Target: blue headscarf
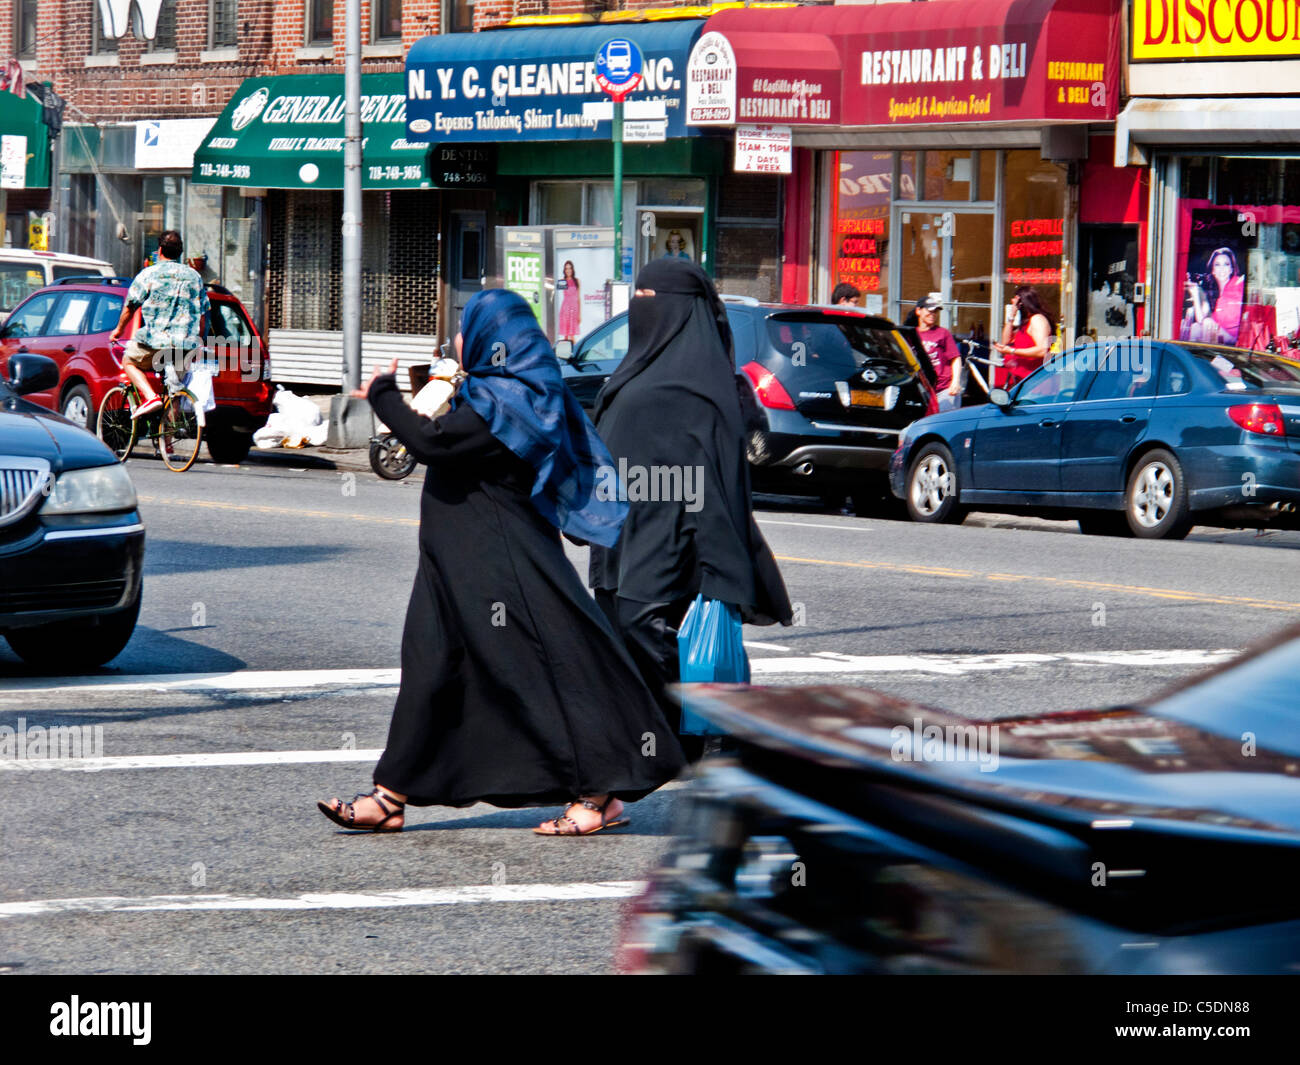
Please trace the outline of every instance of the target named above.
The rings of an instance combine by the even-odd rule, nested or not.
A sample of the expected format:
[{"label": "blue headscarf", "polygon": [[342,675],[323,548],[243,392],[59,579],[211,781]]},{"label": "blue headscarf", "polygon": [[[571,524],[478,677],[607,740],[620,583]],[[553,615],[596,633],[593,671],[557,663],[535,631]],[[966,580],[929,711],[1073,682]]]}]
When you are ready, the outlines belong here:
[{"label": "blue headscarf", "polygon": [[629,507],[624,500],[597,495],[598,481],[608,481],[613,467],[611,456],[571,391],[564,385],[558,359],[529,306],[520,295],[504,289],[487,289],[470,298],[460,319],[463,338],[462,366],[467,375],[457,395],[485,420],[493,436],[536,470],[531,500],[536,509],[560,530],[578,539],[606,547],[616,544]]}]

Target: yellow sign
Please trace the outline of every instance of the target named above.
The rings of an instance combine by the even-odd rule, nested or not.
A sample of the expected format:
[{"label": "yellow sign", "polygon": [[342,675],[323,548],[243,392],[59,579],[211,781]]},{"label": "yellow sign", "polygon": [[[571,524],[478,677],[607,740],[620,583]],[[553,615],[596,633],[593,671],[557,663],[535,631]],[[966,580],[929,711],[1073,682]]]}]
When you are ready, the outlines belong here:
[{"label": "yellow sign", "polygon": [[48,237],[43,221],[34,220],[29,222],[28,231],[28,246],[30,250],[48,251]]},{"label": "yellow sign", "polygon": [[1263,58],[1300,55],[1300,0],[1133,0],[1131,28],[1132,56],[1134,60]]}]

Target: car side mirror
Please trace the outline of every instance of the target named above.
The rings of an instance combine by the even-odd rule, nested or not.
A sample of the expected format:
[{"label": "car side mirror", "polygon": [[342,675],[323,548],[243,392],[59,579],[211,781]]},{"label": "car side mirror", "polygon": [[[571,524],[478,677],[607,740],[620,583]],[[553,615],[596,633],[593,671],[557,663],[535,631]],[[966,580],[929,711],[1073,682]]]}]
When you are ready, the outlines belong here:
[{"label": "car side mirror", "polygon": [[992,404],[1004,411],[1012,406],[1012,400],[1009,393],[1004,388],[996,387],[989,391],[989,399]]},{"label": "car side mirror", "polygon": [[17,353],[9,357],[8,364],[8,375],[10,387],[16,394],[21,395],[50,390],[58,386],[59,372],[57,364],[50,358],[30,353]]},{"label": "car side mirror", "polygon": [[569,361],[573,358],[574,352],[574,346],[572,340],[563,339],[554,344],[554,350],[557,358],[563,361]]}]

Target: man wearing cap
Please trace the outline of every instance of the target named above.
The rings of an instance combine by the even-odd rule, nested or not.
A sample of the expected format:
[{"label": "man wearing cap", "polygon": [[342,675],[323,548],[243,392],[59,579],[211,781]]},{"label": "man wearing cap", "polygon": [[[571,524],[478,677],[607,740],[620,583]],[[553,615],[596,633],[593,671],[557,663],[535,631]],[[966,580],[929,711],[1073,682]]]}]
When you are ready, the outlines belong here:
[{"label": "man wearing cap", "polygon": [[942,307],[941,301],[932,294],[917,302],[916,309],[918,322],[917,335],[930,359],[936,373],[936,390],[939,395],[939,408],[940,412],[958,407],[961,399],[960,381],[962,368],[959,348],[953,335],[946,329],[937,325],[938,313]]}]

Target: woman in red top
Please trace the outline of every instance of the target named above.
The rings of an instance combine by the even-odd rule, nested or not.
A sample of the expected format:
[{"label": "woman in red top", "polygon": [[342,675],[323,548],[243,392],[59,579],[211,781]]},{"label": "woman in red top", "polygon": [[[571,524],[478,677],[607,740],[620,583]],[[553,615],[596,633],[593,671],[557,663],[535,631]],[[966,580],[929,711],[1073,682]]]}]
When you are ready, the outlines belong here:
[{"label": "woman in red top", "polygon": [[1005,357],[999,386],[1008,390],[1040,366],[1049,350],[1052,333],[1051,323],[1039,295],[1032,286],[1022,285],[1016,289],[1011,304],[1012,309],[1004,326],[1002,342],[992,346]]}]

